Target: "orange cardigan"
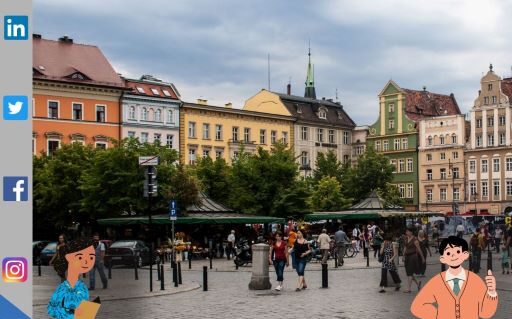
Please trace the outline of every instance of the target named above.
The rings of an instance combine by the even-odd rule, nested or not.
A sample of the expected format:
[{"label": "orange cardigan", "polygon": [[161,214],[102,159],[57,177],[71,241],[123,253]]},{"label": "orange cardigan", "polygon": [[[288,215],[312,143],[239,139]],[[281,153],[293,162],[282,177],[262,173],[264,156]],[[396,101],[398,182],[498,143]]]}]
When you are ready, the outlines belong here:
[{"label": "orange cardigan", "polygon": [[468,319],[491,318],[496,311],[498,303],[498,297],[492,297],[488,295],[486,286],[483,280],[477,275],[465,269],[466,273],[466,280],[461,287],[461,291],[458,296],[454,295],[452,290],[445,280],[446,271],[435,276],[423,287],[414,300],[411,306],[411,310],[412,314],[421,319]]}]

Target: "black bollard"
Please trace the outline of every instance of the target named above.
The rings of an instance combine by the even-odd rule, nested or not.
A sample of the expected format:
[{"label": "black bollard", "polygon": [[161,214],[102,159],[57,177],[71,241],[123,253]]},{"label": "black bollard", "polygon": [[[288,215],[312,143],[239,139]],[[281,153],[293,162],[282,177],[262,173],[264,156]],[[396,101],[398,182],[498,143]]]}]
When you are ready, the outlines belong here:
[{"label": "black bollard", "polygon": [[208,281],[207,266],[203,266],[203,291],[208,291]]},{"label": "black bollard", "polygon": [[212,269],[212,255],[210,252],[210,261],[209,259],[210,265],[210,269]]},{"label": "black bollard", "polygon": [[191,269],[192,265],[192,260],[190,254],[189,255],[188,261],[189,267],[188,265],[189,269]]},{"label": "black bollard", "polygon": [[136,261],[134,264],[134,268],[135,280],[139,280],[138,275],[138,266]]},{"label": "black bollard", "polygon": [[178,284],[182,284],[182,279],[181,266],[181,262],[178,262]]},{"label": "black bollard", "polygon": [[173,277],[174,287],[178,287],[178,273],[177,264],[174,260],[173,264],[174,262],[173,273]]},{"label": "black bollard", "polygon": [[40,278],[41,274],[41,262],[39,259],[38,264],[38,275]]},{"label": "black bollard", "polygon": [[336,249],[336,252],[334,254],[334,267],[337,268],[338,268],[338,254]]},{"label": "black bollard", "polygon": [[161,279],[161,274],[160,261],[158,261],[157,264],[157,281],[160,281]]},{"label": "black bollard", "polygon": [[112,279],[112,262],[110,262],[108,266],[108,279]]},{"label": "black bollard", "polygon": [[487,268],[489,270],[493,270],[492,259],[492,253],[490,249],[488,249],[488,253]]},{"label": "black bollard", "polygon": [[328,288],[328,271],[327,264],[322,264],[322,288]]},{"label": "black bollard", "polygon": [[[237,271],[239,268],[239,266],[237,262],[236,262],[235,263],[235,267]],[[235,256],[235,262],[236,260],[236,258]]]},{"label": "black bollard", "polygon": [[160,278],[161,290],[165,290],[164,275],[164,266],[162,265],[161,264],[160,269],[161,276]]},{"label": "black bollard", "polygon": [[369,267],[369,259],[370,261],[369,254],[369,250],[367,247],[366,250],[367,256],[366,254],[367,260],[367,265],[365,266]]}]

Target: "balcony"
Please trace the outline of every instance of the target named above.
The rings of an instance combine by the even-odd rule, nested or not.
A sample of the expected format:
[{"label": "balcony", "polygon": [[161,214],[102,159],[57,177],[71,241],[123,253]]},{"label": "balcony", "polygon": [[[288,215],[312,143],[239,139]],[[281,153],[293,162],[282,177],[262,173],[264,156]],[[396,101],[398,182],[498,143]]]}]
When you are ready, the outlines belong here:
[{"label": "balcony", "polygon": [[315,146],[320,147],[333,148],[337,148],[337,144],[326,143],[316,142],[315,141]]}]

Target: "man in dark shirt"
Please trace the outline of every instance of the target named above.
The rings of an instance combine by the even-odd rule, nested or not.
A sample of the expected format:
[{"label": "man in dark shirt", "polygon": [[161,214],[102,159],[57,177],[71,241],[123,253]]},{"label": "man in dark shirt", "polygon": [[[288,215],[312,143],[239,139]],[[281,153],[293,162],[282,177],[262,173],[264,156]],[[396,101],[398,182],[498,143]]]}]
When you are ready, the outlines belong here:
[{"label": "man in dark shirt", "polygon": [[334,238],[336,244],[336,248],[338,257],[338,264],[339,266],[343,266],[344,262],[343,258],[345,253],[345,245],[350,242],[346,234],[343,230],[343,226],[340,226],[338,231],[335,233]]}]

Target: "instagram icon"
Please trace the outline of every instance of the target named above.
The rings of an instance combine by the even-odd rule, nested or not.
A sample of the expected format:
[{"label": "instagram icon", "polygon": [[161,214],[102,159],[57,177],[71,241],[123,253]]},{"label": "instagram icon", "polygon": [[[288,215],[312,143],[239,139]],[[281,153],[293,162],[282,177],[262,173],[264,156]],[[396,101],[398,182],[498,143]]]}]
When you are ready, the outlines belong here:
[{"label": "instagram icon", "polygon": [[22,257],[8,257],[3,259],[2,264],[2,273],[3,281],[9,283],[16,283],[25,282],[27,279],[27,268],[28,264],[26,259]]}]

